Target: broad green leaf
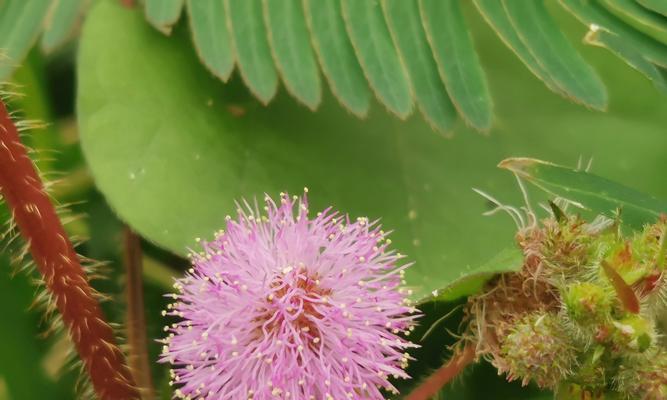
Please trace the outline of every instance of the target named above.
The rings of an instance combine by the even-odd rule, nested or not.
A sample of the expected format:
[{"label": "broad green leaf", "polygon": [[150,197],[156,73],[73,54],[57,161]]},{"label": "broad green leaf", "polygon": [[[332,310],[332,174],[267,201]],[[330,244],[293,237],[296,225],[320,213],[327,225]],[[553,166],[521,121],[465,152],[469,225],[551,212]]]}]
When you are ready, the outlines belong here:
[{"label": "broad green leaf", "polygon": [[309,33],[305,22],[301,0],[263,0],[264,16],[268,32],[269,41],[277,68],[285,84],[286,89],[296,98],[312,110],[316,109],[320,104],[322,96],[322,90],[318,70],[308,37]]},{"label": "broad green leaf", "polygon": [[83,14],[85,4],[85,0],[53,0],[49,16],[46,22],[46,27],[41,42],[42,48],[47,52],[52,51],[68,40],[73,34]]},{"label": "broad green leaf", "polygon": [[331,88],[332,92],[342,105],[361,118],[366,115],[370,106],[371,93],[346,32],[341,13],[339,0],[303,0],[304,9],[311,35],[311,39],[319,60],[324,75],[327,79]]},{"label": "broad green leaf", "polygon": [[441,302],[452,302],[464,297],[478,293],[488,281],[498,274],[509,272],[516,272],[520,270],[523,265],[523,254],[515,244],[514,246],[505,248],[491,259],[478,267],[461,272],[461,276],[443,288],[435,291],[429,296],[422,300],[422,302],[428,302],[432,301]]},{"label": "broad green leaf", "polygon": [[492,127],[493,109],[492,101],[483,71],[467,25],[461,10],[459,0],[419,0],[420,11],[425,31],[441,75],[453,104],[467,123],[479,130],[486,131]]},{"label": "broad green leaf", "polygon": [[5,0],[0,3],[0,81],[6,80],[27,54],[32,45],[36,39],[42,27],[49,8],[51,4],[49,0],[35,0],[31,1],[19,0]]},{"label": "broad green leaf", "polygon": [[189,19],[194,45],[198,55],[204,64],[211,72],[224,81],[228,80],[234,68],[234,60],[229,33],[226,24],[226,13],[224,5],[224,0],[187,0],[187,4]]},{"label": "broad green leaf", "polygon": [[573,47],[560,30],[556,23],[546,9],[543,0],[521,2],[501,0],[513,26],[521,39],[537,61],[562,89],[572,96],[572,100],[599,110],[606,110],[608,103],[606,88],[594,70]]},{"label": "broad green leaf", "polygon": [[412,112],[413,105],[412,90],[409,77],[393,43],[384,18],[379,0],[356,1],[352,0],[342,0],[343,15],[348,34],[365,75],[378,100],[401,119],[407,118]]},{"label": "broad green leaf", "polygon": [[473,2],[486,21],[494,30],[505,44],[513,51],[532,73],[545,83],[549,89],[568,98],[572,96],[563,90],[568,88],[561,87],[555,82],[553,78],[538,62],[523,42],[514,28],[501,1],[493,0],[473,0]]},{"label": "broad green leaf", "polygon": [[601,4],[609,11],[627,24],[663,43],[667,44],[667,17],[657,14],[642,7],[633,0],[601,0]]},{"label": "broad green leaf", "polygon": [[173,27],[179,19],[183,6],[184,0],[144,0],[144,3],[146,18],[155,28],[167,35],[170,35]]},{"label": "broad green leaf", "polygon": [[561,5],[570,12],[583,23],[587,25],[595,24],[606,29],[611,32],[621,36],[624,40],[628,40],[636,49],[640,53],[648,60],[663,67],[667,67],[667,46],[648,36],[630,27],[611,14],[597,3],[590,0],[560,0]]},{"label": "broad green leaf", "polygon": [[437,130],[443,133],[447,133],[451,130],[456,119],[456,111],[452,104],[442,83],[421,22],[418,5],[416,1],[390,0],[383,0],[382,4],[389,29],[397,46],[413,85],[418,105],[425,119]]},{"label": "broad green leaf", "polygon": [[595,27],[585,36],[585,42],[592,45],[606,48],[629,65],[646,76],[650,80],[653,82],[656,87],[664,93],[667,93],[667,83],[665,80],[665,75],[653,64],[648,61],[627,41],[615,34],[607,31],[603,28]]},{"label": "broad green leaf", "polygon": [[[328,95],[317,113],[306,112],[284,93],[268,108],[254,102],[244,102],[245,116],[228,110],[245,91],[237,79],[227,86],[209,75],[195,58],[182,56],[191,49],[187,32],[178,28],[173,38],[165,38],[143,22],[140,14],[110,0],[97,3],[86,20],[80,44],[77,106],[82,146],[97,185],[118,215],[146,238],[181,255],[196,244],[195,237],[208,238],[224,224],[224,215],[234,213],[234,199],[289,191],[296,195],[307,185],[313,213],[330,205],[355,217],[382,218],[383,226],[393,230],[394,246],[416,263],[405,275],[417,299],[458,279],[467,266],[479,265],[506,246],[517,230],[508,217],[481,217],[488,204],[470,188],[476,186],[509,204],[523,204],[511,175],[495,168],[498,161],[521,153],[569,164],[583,154],[597,157],[596,172],[667,197],[667,189],[658,171],[667,169],[666,147],[667,104],[639,74],[624,74],[630,69],[605,52],[598,52],[591,58],[611,76],[623,75],[627,78],[611,85],[619,100],[612,113],[597,114],[550,95],[540,82],[522,76],[515,58],[489,30],[475,31],[483,50],[494,51],[494,62],[488,71],[495,82],[503,124],[488,137],[468,133],[473,131],[460,126],[451,140],[434,134],[420,118],[402,122],[379,110],[363,121],[351,116]],[[534,107],[544,101],[549,107]]]},{"label": "broad green leaf", "polygon": [[667,202],[612,181],[590,173],[561,166],[540,160],[524,158],[511,158],[500,162],[499,167],[509,170],[550,194],[563,198],[593,214],[604,214],[611,216],[617,209],[621,209],[621,217],[624,223],[638,230],[648,223],[654,223],[662,214],[667,213]]},{"label": "broad green leaf", "polygon": [[667,3],[663,0],[637,0],[640,4],[646,8],[662,15],[667,16]]},{"label": "broad green leaf", "polygon": [[264,104],[268,104],[275,95],[278,87],[278,77],[273,62],[267,39],[267,33],[263,22],[262,7],[262,0],[225,0],[227,23],[231,30],[232,43],[241,76],[252,93]]}]

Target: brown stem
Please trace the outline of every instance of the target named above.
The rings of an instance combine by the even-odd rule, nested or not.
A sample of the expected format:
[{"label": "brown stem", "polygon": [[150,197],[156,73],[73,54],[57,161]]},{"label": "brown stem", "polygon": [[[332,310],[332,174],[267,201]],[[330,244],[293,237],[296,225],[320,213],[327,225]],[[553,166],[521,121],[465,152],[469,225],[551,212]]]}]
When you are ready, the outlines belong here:
[{"label": "brown stem", "polygon": [[451,360],[437,370],[405,397],[405,400],[428,400],[438,393],[439,390],[454,378],[475,359],[475,345],[469,344],[460,352],[455,354]]},{"label": "brown stem", "polygon": [[25,148],[20,141],[18,132],[4,104],[0,100],[0,190],[10,208],[21,235],[27,241],[33,259],[42,275],[47,288],[50,292],[79,355],[85,366],[98,397],[103,400],[139,399],[138,393],[123,354],[116,344],[112,328],[106,323],[100,307],[74,249],[66,234],[32,161],[28,156]]},{"label": "brown stem", "polygon": [[128,362],[140,388],[143,400],[152,400],[154,397],[146,339],[147,335],[145,318],[142,273],[142,251],[140,238],[126,225],[123,232],[124,252],[124,258],[126,270],[126,286],[125,290],[127,306],[127,330],[129,349]]}]

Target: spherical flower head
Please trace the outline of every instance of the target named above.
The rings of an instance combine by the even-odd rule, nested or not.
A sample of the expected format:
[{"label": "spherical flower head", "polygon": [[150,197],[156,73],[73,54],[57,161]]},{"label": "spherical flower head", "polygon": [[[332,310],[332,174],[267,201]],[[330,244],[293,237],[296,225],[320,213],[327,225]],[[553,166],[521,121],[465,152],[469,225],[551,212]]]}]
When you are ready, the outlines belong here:
[{"label": "spherical flower head", "polygon": [[176,316],[181,321],[169,326],[161,361],[173,364],[172,381],[177,387],[176,396],[190,399],[383,399],[384,390],[395,391],[388,378],[409,378],[404,371],[409,358],[405,349],[415,346],[398,335],[411,331],[416,316],[407,298],[409,291],[402,288],[404,271],[409,265],[400,265],[401,255],[387,248],[390,242],[378,225],[363,218],[353,221],[328,209],[311,219],[308,215],[307,199],[281,195],[279,205],[266,196],[264,215],[246,203],[239,207],[237,220],[227,218],[226,229],[217,233],[214,241],[202,243],[203,252],[192,254],[193,268],[174,285],[179,292],[165,314]]}]

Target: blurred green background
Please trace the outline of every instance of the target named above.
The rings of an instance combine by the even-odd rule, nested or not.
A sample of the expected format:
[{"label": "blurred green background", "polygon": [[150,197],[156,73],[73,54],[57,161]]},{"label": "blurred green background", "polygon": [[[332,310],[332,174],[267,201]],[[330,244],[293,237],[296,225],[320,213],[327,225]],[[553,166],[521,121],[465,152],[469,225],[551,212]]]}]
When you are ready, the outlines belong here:
[{"label": "blurred green background", "polygon": [[[233,200],[286,190],[297,194],[308,185],[314,210],[330,205],[352,215],[379,218],[388,229],[395,229],[394,244],[416,262],[407,279],[419,296],[443,286],[510,243],[515,228],[507,216],[481,217],[491,206],[471,190],[475,186],[512,204],[522,204],[512,176],[495,168],[498,161],[511,156],[533,157],[573,166],[580,160],[593,159],[593,172],[663,198],[667,198],[664,174],[667,169],[667,100],[644,77],[603,50],[579,45],[586,29],[559,8],[547,3],[567,34],[607,83],[611,105],[606,113],[588,110],[553,95],[518,61],[468,4],[464,9],[488,77],[496,109],[494,125],[489,134],[479,134],[460,121],[449,138],[435,132],[418,116],[402,122],[375,103],[364,121],[351,116],[326,92],[320,111],[311,112],[286,95],[284,88],[268,107],[258,104],[236,76],[226,85],[217,80],[198,62],[183,20],[169,39],[144,22],[140,10],[123,9],[115,3],[103,2],[93,7],[80,37],[47,57],[36,47],[10,78],[24,96],[11,103],[23,118],[44,120],[49,126],[26,136],[25,141],[38,152],[40,170],[50,179],[60,179],[53,197],[85,217],[68,225],[69,234],[87,239],[78,250],[90,258],[109,261],[108,279],[94,283],[98,289],[118,300],[104,304],[108,318],[121,325],[124,321],[123,274],[121,240],[122,220],[144,236],[146,306],[151,359],[156,360],[161,327],[162,296],[168,289],[171,275],[178,275],[186,263],[179,258],[198,236],[207,237],[221,226],[225,214],[234,214]],[[35,276],[14,272],[4,257],[0,277],[0,301],[5,319],[0,330],[0,400],[72,399],[77,373],[67,370],[66,339],[40,336],[46,328],[38,310],[29,310],[36,289],[29,282]],[[506,384],[483,364],[449,389],[446,399],[521,398],[550,397]],[[165,368],[156,365],[152,374],[162,398],[169,398]],[[435,368],[445,353],[431,354],[424,364]],[[439,342],[448,341],[443,329]],[[466,383],[483,379],[484,385]]]}]

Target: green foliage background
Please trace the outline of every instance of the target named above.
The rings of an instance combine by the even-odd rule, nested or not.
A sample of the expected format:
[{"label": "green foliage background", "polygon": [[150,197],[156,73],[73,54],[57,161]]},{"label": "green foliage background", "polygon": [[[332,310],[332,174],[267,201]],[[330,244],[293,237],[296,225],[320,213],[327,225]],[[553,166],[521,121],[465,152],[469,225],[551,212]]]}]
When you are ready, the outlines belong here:
[{"label": "green foliage background", "polygon": [[[148,238],[177,253],[184,253],[197,237],[209,237],[222,223],[225,215],[234,213],[233,199],[287,191],[298,194],[307,185],[316,210],[332,204],[354,216],[381,217],[388,229],[395,229],[394,243],[417,262],[407,279],[422,296],[458,277],[467,265],[477,265],[511,242],[513,228],[505,218],[485,219],[478,215],[487,209],[484,200],[470,189],[474,186],[517,204],[519,192],[508,174],[495,169],[495,164],[509,156],[529,156],[574,165],[579,157],[593,157],[596,172],[660,195],[660,177],[652,172],[664,169],[667,160],[659,156],[667,141],[663,131],[662,98],[646,82],[600,50],[586,49],[597,57],[602,73],[624,77],[612,90],[618,100],[608,115],[586,110],[546,94],[540,83],[525,76],[521,68],[481,23],[477,27],[483,57],[488,57],[494,90],[500,109],[495,131],[487,137],[460,126],[449,140],[435,133],[417,117],[402,123],[375,104],[366,121],[349,116],[327,95],[320,111],[310,113],[284,95],[265,108],[251,100],[240,85],[223,85],[207,74],[194,57],[185,30],[177,30],[172,38],[165,38],[142,22],[140,14],[105,3],[93,10],[84,29],[79,55],[78,111],[83,149],[99,188],[119,215]],[[230,107],[243,107],[242,117],[230,111]],[[632,95],[643,86],[647,96]]]},{"label": "green foliage background", "polygon": [[[44,172],[64,172],[68,178],[61,201],[85,201],[74,208],[88,217],[70,227],[70,232],[91,237],[80,250],[88,256],[111,261],[111,280],[99,284],[103,292],[122,298],[122,267],[119,254],[120,218],[145,237],[147,309],[152,356],[155,360],[162,323],[159,313],[171,274],[178,274],[183,265],[172,256],[184,254],[196,237],[208,237],[221,226],[225,215],[234,213],[233,200],[286,190],[296,194],[308,185],[314,210],[331,205],[354,216],[378,218],[393,231],[394,245],[416,262],[407,278],[417,298],[448,284],[511,243],[514,228],[507,216],[481,217],[490,205],[471,189],[477,187],[515,205],[522,201],[511,174],[496,169],[497,162],[510,156],[528,156],[570,165],[592,157],[596,173],[666,199],[663,171],[667,170],[667,102],[650,81],[604,50],[579,44],[586,30],[552,1],[546,4],[570,40],[608,85],[609,112],[603,113],[582,108],[550,93],[500,41],[469,3],[462,10],[471,28],[496,107],[492,130],[483,135],[457,120],[448,138],[436,132],[417,115],[402,122],[373,100],[367,118],[359,119],[340,106],[324,84],[320,108],[314,113],[298,103],[281,86],[275,99],[267,108],[254,98],[236,72],[225,85],[200,63],[184,20],[167,37],[143,21],[142,10],[125,10],[114,1],[100,1],[91,8],[76,51],[71,46],[45,59],[36,51],[13,76],[28,96],[17,104],[28,118],[39,118],[53,123],[50,128],[29,138],[36,149],[58,149],[57,161],[42,164]],[[6,327],[0,334],[0,400],[31,398],[24,394],[49,393],[49,399],[71,399],[74,374],[54,375],[52,366],[62,364],[57,345],[37,338],[44,328],[37,312],[25,312],[35,291],[21,274],[10,280],[10,267],[1,261],[0,296]],[[551,398],[547,394],[506,384],[483,364],[447,391],[446,399],[483,399],[492,394],[509,398]],[[74,90],[58,80],[57,69],[76,59],[77,110],[54,113]],[[423,355],[423,362],[413,367],[416,372],[436,367],[446,354],[444,344],[451,340],[442,328],[424,346],[443,350]],[[123,323],[122,301],[106,304],[106,312],[114,322]],[[157,366],[153,372],[157,387],[165,390],[165,369]]]}]

